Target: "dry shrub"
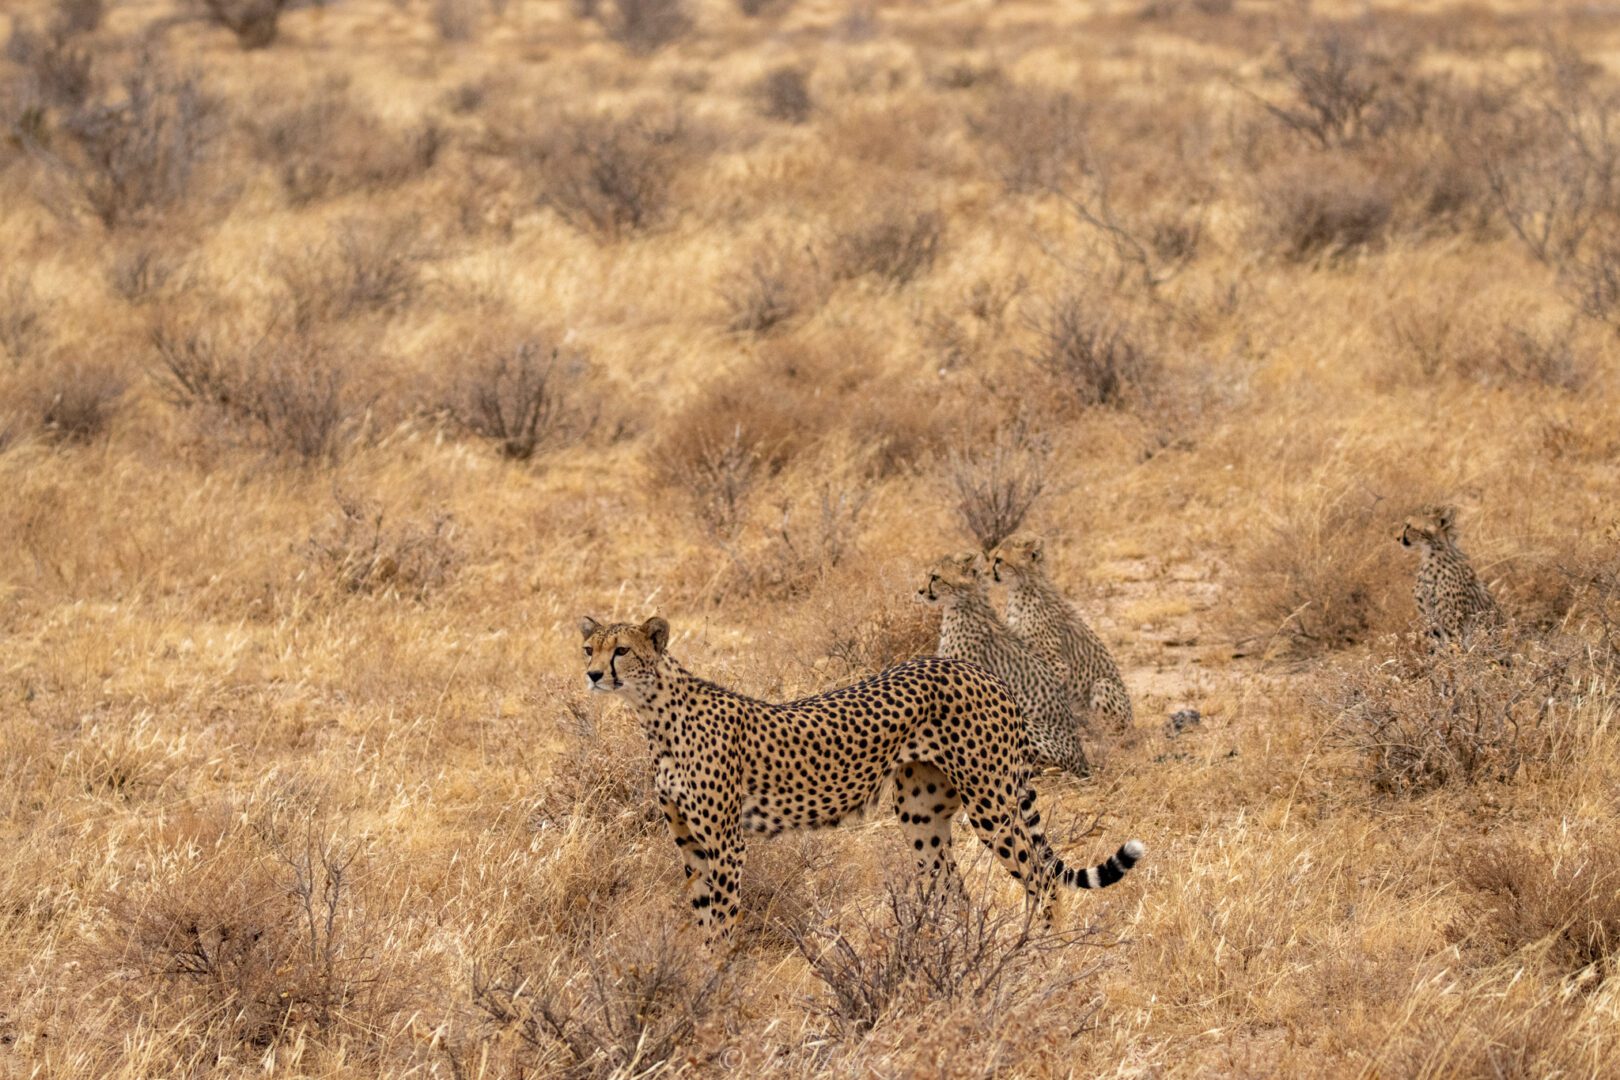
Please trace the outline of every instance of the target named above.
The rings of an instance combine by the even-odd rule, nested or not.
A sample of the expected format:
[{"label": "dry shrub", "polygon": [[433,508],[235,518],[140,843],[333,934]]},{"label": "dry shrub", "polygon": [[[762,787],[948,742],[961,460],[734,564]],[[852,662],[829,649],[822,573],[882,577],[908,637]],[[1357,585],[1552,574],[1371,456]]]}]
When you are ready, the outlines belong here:
[{"label": "dry shrub", "polygon": [[902,287],[932,270],[944,239],[945,219],[938,211],[918,211],[910,209],[903,201],[893,201],[868,214],[865,220],[838,234],[833,241],[830,264],[834,278],[847,280],[870,276],[884,279],[896,287]]},{"label": "dry shrub", "polygon": [[[220,132],[220,102],[203,91],[194,75],[177,75],[149,55],[138,60],[122,81],[121,93],[76,108],[63,117],[59,126],[64,139],[55,140],[48,160],[71,194],[68,204],[51,207],[66,212],[82,207],[109,229],[195,202],[198,176]],[[52,200],[57,189],[53,186],[46,198]]]},{"label": "dry shrub", "polygon": [[751,90],[760,113],[767,118],[791,124],[804,124],[810,117],[813,106],[806,70],[796,66],[784,65],[769,71]]},{"label": "dry shrub", "polygon": [[447,396],[446,411],[454,423],[466,431],[496,444],[503,456],[513,460],[528,460],[541,451],[587,434],[594,425],[595,415],[584,410],[582,387],[591,371],[587,357],[576,349],[565,350],[547,335],[497,339],[467,348],[458,359],[451,387]]},{"label": "dry shrub", "polygon": [[836,571],[855,550],[872,492],[864,483],[863,466],[858,454],[834,453],[835,464],[812,463],[809,468],[821,477],[803,498],[782,498],[777,507],[780,516],[764,530],[764,545],[749,553],[733,552],[735,574],[730,582],[742,592],[786,600],[801,597]]},{"label": "dry shrub", "polygon": [[1019,423],[1000,428],[989,446],[975,451],[956,449],[949,455],[947,476],[956,496],[956,508],[965,528],[986,553],[1020,528],[1046,487],[1046,463],[1051,451],[1050,441]]},{"label": "dry shrub", "polygon": [[1089,115],[1085,106],[1071,93],[1027,86],[1011,86],[995,92],[980,113],[970,118],[969,124],[990,167],[1009,191],[1022,193],[1062,189],[1085,169],[1089,156],[1086,133]]},{"label": "dry shrub", "polygon": [[739,13],[748,18],[773,17],[786,14],[793,6],[795,0],[734,0],[734,4]]},{"label": "dry shrub", "polygon": [[1124,408],[1141,402],[1158,377],[1158,359],[1129,324],[1098,308],[1090,295],[1076,288],[1051,299],[1025,317],[1025,327],[1035,338],[1033,346],[1022,351],[1022,359],[1045,373],[1082,407]]},{"label": "dry shrub", "polygon": [[476,35],[478,28],[478,8],[476,0],[435,0],[431,9],[431,19],[439,39],[448,43],[460,43],[472,40]]},{"label": "dry shrub", "polygon": [[47,337],[46,330],[42,317],[45,307],[28,278],[19,273],[8,277],[0,291],[0,348],[13,363],[20,366],[24,361],[35,355]]},{"label": "dry shrub", "polygon": [[334,489],[335,512],[310,536],[305,546],[306,555],[320,576],[332,581],[340,590],[356,594],[402,596],[421,601],[447,581],[461,558],[454,521],[446,512],[390,524],[380,503]]},{"label": "dry shrub", "polygon": [[280,15],[289,5],[289,0],[197,0],[209,20],[232,33],[243,50],[255,50],[269,47],[277,39]]},{"label": "dry shrub", "polygon": [[729,273],[720,290],[728,313],[727,328],[734,333],[766,334],[779,329],[796,317],[820,304],[825,290],[820,268],[813,252],[806,248],[801,251],[770,242],[754,253],[745,266]]},{"label": "dry shrub", "polygon": [[1620,848],[1615,835],[1582,830],[1558,847],[1536,844],[1517,838],[1487,842],[1463,859],[1459,876],[1479,893],[1474,906],[1485,934],[1509,956],[1531,949],[1563,976],[1591,975],[1604,980],[1620,971]]},{"label": "dry shrub", "polygon": [[100,27],[106,12],[105,0],[54,0],[51,27],[54,32],[65,37],[94,32]]},{"label": "dry shrub", "polygon": [[33,100],[52,106],[74,108],[84,105],[94,88],[93,57],[89,51],[74,44],[69,33],[55,26],[43,34],[21,20],[15,20],[6,43],[5,57],[24,70],[24,82],[17,96],[25,101]]},{"label": "dry shrub", "polygon": [[1500,305],[1459,305],[1450,299],[1442,303],[1419,303],[1392,319],[1389,326],[1402,366],[1399,372],[1431,378],[1444,374],[1490,387],[1540,386],[1573,394],[1589,386],[1597,372],[1596,361],[1579,344],[1572,321],[1550,325],[1527,312],[1501,312]]},{"label": "dry shrub", "polygon": [[541,830],[566,830],[579,821],[608,827],[623,842],[632,837],[667,836],[653,781],[653,770],[639,722],[626,712],[612,711],[599,723],[595,710],[578,697],[559,693],[554,715],[563,737],[563,751],[534,807],[531,820]]},{"label": "dry shrub", "polygon": [[65,442],[87,443],[104,434],[127,389],[127,382],[112,364],[97,358],[84,358],[60,351],[23,376],[13,391],[10,411],[12,422],[19,431],[32,430],[49,439]]},{"label": "dry shrub", "polygon": [[1320,149],[1348,146],[1379,137],[1394,128],[1420,117],[1427,89],[1415,72],[1415,55],[1410,51],[1390,50],[1368,35],[1353,36],[1346,28],[1335,27],[1317,33],[1298,45],[1283,48],[1281,77],[1290,94],[1282,104],[1261,101],[1270,114]]},{"label": "dry shrub", "polygon": [[396,312],[409,306],[418,293],[420,266],[432,256],[420,241],[421,227],[418,219],[404,217],[380,220],[347,219],[336,228],[334,238],[326,244],[284,261],[277,270],[290,298],[294,325],[304,332],[321,323],[339,321],[363,315]]},{"label": "dry shrub", "polygon": [[590,935],[564,943],[542,969],[530,970],[511,964],[473,970],[473,1002],[491,1024],[519,1042],[518,1073],[574,1079],[657,1075],[678,1062],[698,1064],[718,1054],[716,1029],[724,1020],[736,994],[728,968],[715,966],[690,938],[676,932],[666,919],[656,927],[629,926],[608,935]]},{"label": "dry shrub", "polygon": [[278,813],[261,817],[250,837],[222,827],[210,850],[176,860],[177,871],[144,887],[122,907],[119,966],[138,977],[124,990],[143,1010],[207,1016],[206,1025],[245,1046],[263,1048],[318,1032],[358,1041],[373,1036],[392,1013],[389,982],[383,978],[356,894],[359,845],[341,835],[320,811],[281,806]]},{"label": "dry shrub", "polygon": [[1474,634],[1463,646],[1426,651],[1419,643],[1403,642],[1394,656],[1346,672],[1333,696],[1336,735],[1364,756],[1376,789],[1406,796],[1448,785],[1512,780],[1527,763],[1569,764],[1587,748],[1585,730],[1602,707],[1603,684],[1592,677],[1584,652],[1574,645],[1553,646],[1534,640],[1516,641],[1511,631]]},{"label": "dry shrub", "polygon": [[690,31],[693,25],[685,0],[612,0],[611,12],[604,12],[594,5],[592,13],[602,24],[609,37],[634,53],[649,54],[672,44]]},{"label": "dry shrub", "polygon": [[669,216],[672,185],[691,152],[689,133],[678,116],[645,110],[625,116],[563,116],[541,135],[523,140],[520,151],[536,171],[542,187],[540,201],[574,227],[610,239],[659,225]]},{"label": "dry shrub", "polygon": [[1257,232],[1261,245],[1292,262],[1339,259],[1380,244],[1384,238],[1394,212],[1393,200],[1377,176],[1352,161],[1331,155],[1290,161],[1269,171],[1261,180]]},{"label": "dry shrub", "polygon": [[1411,573],[1402,564],[1389,528],[1390,516],[1376,497],[1357,486],[1311,491],[1282,508],[1272,524],[1254,523],[1239,559],[1242,587],[1234,612],[1245,641],[1261,641],[1306,653],[1336,649],[1368,640],[1375,632],[1392,627],[1394,597],[1408,595],[1396,580]]},{"label": "dry shrub", "polygon": [[296,206],[357,191],[376,192],[395,187],[426,174],[437,162],[445,140],[443,131],[432,120],[405,127],[390,125],[356,102],[342,80],[327,80],[307,98],[285,105],[283,96],[262,100],[245,126],[256,157],[274,171],[290,203]]},{"label": "dry shrub", "polygon": [[[1101,964],[1077,962],[1067,954],[1091,941],[1093,929],[1052,932],[1040,927],[1038,914],[1026,905],[1018,914],[1000,913],[972,901],[958,882],[889,879],[879,914],[864,915],[855,934],[823,917],[820,925],[792,930],[793,940],[823,988],[810,1007],[828,1021],[841,1039],[857,1038],[890,1018],[936,1010],[949,1003],[972,1002],[978,1026],[992,1031],[1014,1010],[1037,1011],[1053,998],[1096,974]],[[1084,1015],[1068,1018],[1077,1029],[1087,1026],[1095,1012],[1095,1005]],[[1047,961],[1058,958],[1068,961],[1061,973],[1053,973]]]},{"label": "dry shrub", "polygon": [[1458,134],[1482,169],[1490,191],[1504,220],[1535,258],[1561,268],[1577,256],[1593,227],[1613,224],[1620,209],[1620,135],[1610,122],[1620,95],[1601,81],[1601,71],[1572,50],[1553,48],[1538,81],[1513,93],[1493,123]]},{"label": "dry shrub", "polygon": [[349,386],[348,371],[351,358],[342,340],[272,327],[255,337],[243,334],[229,336],[195,322],[169,317],[153,329],[152,340],[158,363],[157,376],[177,405],[226,424],[272,452],[310,465],[334,459],[363,410]]},{"label": "dry shrub", "polygon": [[107,266],[106,279],[115,292],[132,305],[144,304],[163,295],[179,273],[182,265],[181,260],[157,245],[142,243],[119,252]]}]

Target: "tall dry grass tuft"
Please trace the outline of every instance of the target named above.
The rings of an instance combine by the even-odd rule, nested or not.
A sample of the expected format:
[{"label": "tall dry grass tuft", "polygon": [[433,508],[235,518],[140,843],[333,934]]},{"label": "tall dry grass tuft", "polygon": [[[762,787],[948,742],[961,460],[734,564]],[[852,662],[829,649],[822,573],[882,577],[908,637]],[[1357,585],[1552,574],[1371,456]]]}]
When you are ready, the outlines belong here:
[{"label": "tall dry grass tuft", "polygon": [[1448,785],[1512,781],[1528,766],[1569,767],[1590,751],[1592,736],[1612,719],[1604,697],[1610,672],[1591,668],[1592,657],[1580,646],[1519,640],[1512,630],[1480,635],[1459,647],[1447,646],[1431,652],[1416,644],[1407,644],[1391,658],[1370,660],[1347,673],[1333,692],[1336,734],[1363,756],[1376,788],[1405,796]]},{"label": "tall dry grass tuft", "polygon": [[1509,956],[1529,954],[1582,983],[1611,979],[1620,968],[1620,866],[1612,836],[1579,832],[1559,845],[1534,844],[1518,839],[1488,842],[1462,860],[1461,877],[1479,893],[1475,903],[1484,933]]},{"label": "tall dry grass tuft", "polygon": [[956,509],[963,525],[985,553],[1020,529],[1046,488],[1046,462],[1051,452],[1050,441],[1020,423],[999,428],[990,444],[977,450],[953,450],[949,460],[949,479],[956,496]]}]

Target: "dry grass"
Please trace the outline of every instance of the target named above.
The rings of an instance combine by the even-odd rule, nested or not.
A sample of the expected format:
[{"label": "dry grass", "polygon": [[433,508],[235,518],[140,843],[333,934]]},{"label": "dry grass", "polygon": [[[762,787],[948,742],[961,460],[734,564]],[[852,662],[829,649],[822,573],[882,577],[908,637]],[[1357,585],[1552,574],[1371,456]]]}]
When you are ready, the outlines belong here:
[{"label": "dry grass", "polygon": [[[902,5],[827,0],[285,3],[20,0],[0,66],[0,838],[0,1074],[75,1077],[323,1075],[1609,1076],[1616,1058],[1616,751],[1619,237],[1616,25],[1594,8],[1377,2]],[[653,801],[645,738],[623,709],[581,691],[576,618],[668,616],[683,663],[739,690],[779,699],[843,683],[935,647],[936,617],[912,599],[927,560],[1018,527],[1044,532],[1057,578],[1119,658],[1140,718],[1086,783],[1036,779],[1054,843],[1078,862],[1140,834],[1151,857],[1116,889],[1072,897],[1055,933],[1024,934],[1018,893],[962,831],[967,902],[909,892],[910,854],[882,808],[845,827],[751,843],[736,954],[720,967],[688,948],[679,863]],[[1462,545],[1511,618],[1510,637],[1439,656],[1413,650],[1412,555],[1392,539],[1408,508],[1437,500],[1461,506]],[[1165,735],[1165,715],[1191,707],[1202,721]]]}]

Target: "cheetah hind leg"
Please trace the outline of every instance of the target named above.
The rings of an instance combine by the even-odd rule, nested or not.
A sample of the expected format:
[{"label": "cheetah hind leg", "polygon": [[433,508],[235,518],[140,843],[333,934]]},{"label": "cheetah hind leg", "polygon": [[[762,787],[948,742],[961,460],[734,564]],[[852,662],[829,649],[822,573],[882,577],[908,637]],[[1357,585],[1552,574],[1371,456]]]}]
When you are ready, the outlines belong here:
[{"label": "cheetah hind leg", "polygon": [[928,880],[943,878],[948,887],[960,889],[960,880],[952,850],[952,822],[962,803],[961,797],[944,772],[933,765],[920,762],[909,762],[896,769],[892,777],[894,785],[893,804],[902,830],[920,871]]},{"label": "cheetah hind leg", "polygon": [[1024,799],[1017,804],[991,781],[962,792],[969,808],[968,819],[979,838],[1008,872],[1025,889],[1026,901],[1051,925],[1056,915],[1054,882],[1048,870],[1043,833],[1038,845],[1028,830],[1024,816],[1018,808],[1025,800],[1033,807],[1033,793],[1024,779],[1020,778],[1018,785],[1010,790],[1022,790]]},{"label": "cheetah hind leg", "polygon": [[1113,678],[1099,678],[1093,686],[1089,712],[1102,724],[1115,733],[1128,732],[1134,723],[1133,710],[1128,692],[1122,682]]}]

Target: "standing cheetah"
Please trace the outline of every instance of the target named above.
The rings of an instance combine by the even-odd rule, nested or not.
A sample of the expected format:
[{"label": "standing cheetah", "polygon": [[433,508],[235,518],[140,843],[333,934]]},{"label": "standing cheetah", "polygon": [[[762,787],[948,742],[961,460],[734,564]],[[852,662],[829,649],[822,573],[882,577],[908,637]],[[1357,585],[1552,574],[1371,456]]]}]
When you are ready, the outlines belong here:
[{"label": "standing cheetah", "polygon": [[581,621],[587,682],[592,690],[621,694],[638,714],[650,743],[658,795],[687,876],[687,900],[712,945],[727,939],[737,914],[745,828],[772,836],[785,829],[829,825],[861,805],[887,775],[896,778],[895,809],[922,871],[954,877],[951,824],[957,810],[966,806],[969,824],[1032,901],[1046,911],[1054,885],[1097,889],[1118,882],[1144,853],[1134,839],[1098,867],[1068,868],[1048,845],[1028,780],[1023,720],[1000,682],[980,667],[958,660],[928,657],[900,664],[858,684],[781,705],[752,699],[691,675],[668,655],[669,624],[663,619],[605,625],[587,617]]},{"label": "standing cheetah", "polygon": [[1021,535],[1005,541],[991,554],[994,578],[1009,585],[1007,621],[1010,628],[1060,669],[1076,706],[1084,715],[1096,717],[1118,732],[1133,726],[1132,702],[1117,665],[1106,646],[1046,576],[1042,542],[1034,536]]},{"label": "standing cheetah", "polygon": [[1397,538],[1404,547],[1420,547],[1420,558],[1414,589],[1414,597],[1430,638],[1437,644],[1452,642],[1462,643],[1466,632],[1479,625],[1491,626],[1501,621],[1499,608],[1467,559],[1456,544],[1455,509],[1448,506],[1426,507],[1405,521]]},{"label": "standing cheetah", "polygon": [[918,598],[942,607],[939,654],[979,663],[1005,682],[1025,721],[1033,764],[1056,766],[1081,777],[1091,771],[1080,738],[1076,716],[1059,671],[1007,628],[991,606],[977,553],[965,553],[940,559],[932,568]]}]

